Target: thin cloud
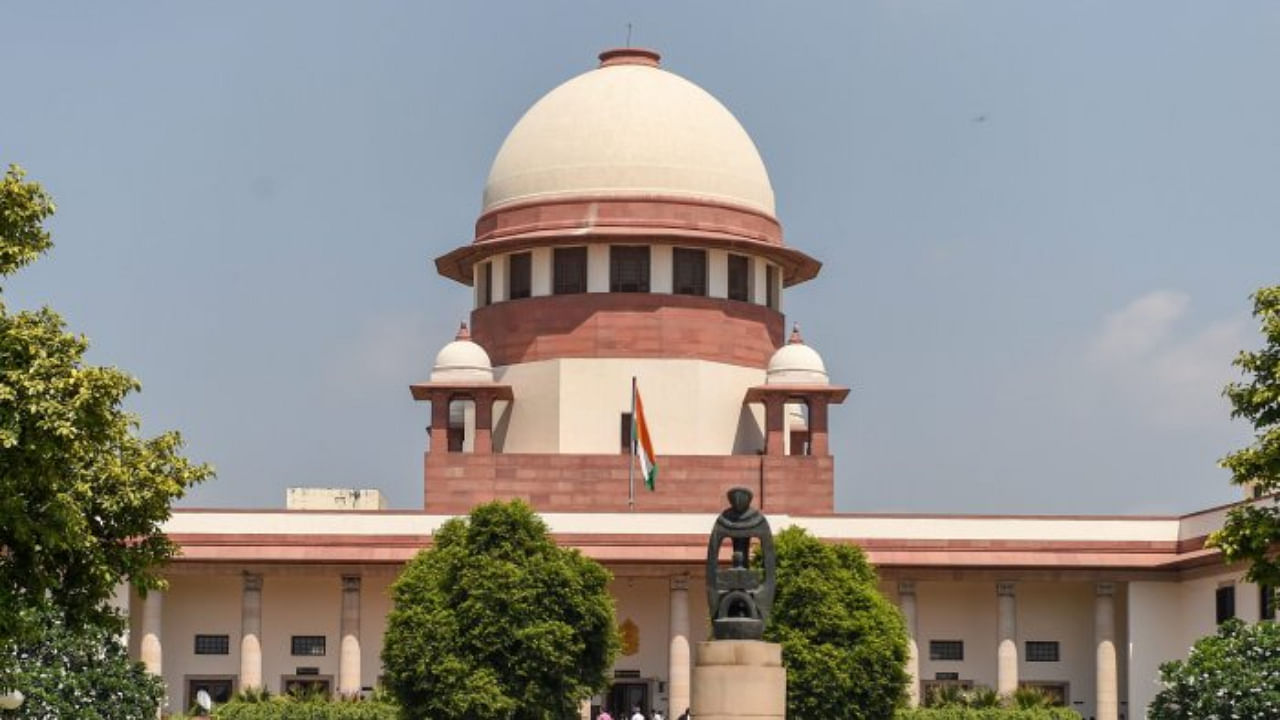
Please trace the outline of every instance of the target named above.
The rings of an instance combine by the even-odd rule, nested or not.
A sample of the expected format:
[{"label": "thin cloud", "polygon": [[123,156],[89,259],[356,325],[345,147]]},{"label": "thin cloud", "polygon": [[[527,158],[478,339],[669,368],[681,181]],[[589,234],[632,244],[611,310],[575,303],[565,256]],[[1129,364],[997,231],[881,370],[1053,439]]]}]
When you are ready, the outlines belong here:
[{"label": "thin cloud", "polygon": [[1163,290],[1147,293],[1120,309],[1107,315],[1091,340],[1087,352],[1087,364],[1095,380],[1106,388],[1110,394],[1134,408],[1145,419],[1161,425],[1192,426],[1222,426],[1227,420],[1230,408],[1220,394],[1223,386],[1236,376],[1230,360],[1248,341],[1247,321],[1241,317],[1214,321],[1199,328],[1185,328],[1185,316],[1192,300],[1185,292]]}]

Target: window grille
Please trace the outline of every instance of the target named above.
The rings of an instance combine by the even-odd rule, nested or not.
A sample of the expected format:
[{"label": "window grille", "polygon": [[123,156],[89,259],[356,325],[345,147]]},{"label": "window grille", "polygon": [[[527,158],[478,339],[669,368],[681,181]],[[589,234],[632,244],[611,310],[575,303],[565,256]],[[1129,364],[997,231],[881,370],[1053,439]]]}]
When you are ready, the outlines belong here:
[{"label": "window grille", "polygon": [[963,661],[964,657],[964,646],[963,641],[957,640],[931,640],[929,646],[930,660],[939,661]]},{"label": "window grille", "polygon": [[198,655],[224,655],[229,654],[229,635],[218,635],[196,634],[194,640],[194,653]]},{"label": "window grille", "polygon": [[573,247],[571,248],[555,248],[553,256],[553,294],[573,294],[586,292],[587,286],[587,247]]},{"label": "window grille", "polygon": [[646,246],[610,246],[610,292],[650,292],[650,249]]},{"label": "window grille", "polygon": [[673,290],[675,294],[706,296],[707,292],[707,259],[706,252],[702,250],[675,248],[673,252]]},{"label": "window grille", "polygon": [[1060,649],[1058,641],[1027,641],[1025,644],[1025,657],[1028,662],[1058,662],[1060,659]]},{"label": "window grille", "polygon": [[295,656],[324,656],[326,653],[326,636],[295,635],[291,637],[291,654]]},{"label": "window grille", "polygon": [[508,299],[518,299],[530,297],[531,293],[531,252],[510,254],[508,268]]},{"label": "window grille", "polygon": [[728,267],[727,271],[728,281],[728,298],[732,300],[749,301],[749,271],[750,267],[749,258],[741,255],[729,254],[728,259]]}]

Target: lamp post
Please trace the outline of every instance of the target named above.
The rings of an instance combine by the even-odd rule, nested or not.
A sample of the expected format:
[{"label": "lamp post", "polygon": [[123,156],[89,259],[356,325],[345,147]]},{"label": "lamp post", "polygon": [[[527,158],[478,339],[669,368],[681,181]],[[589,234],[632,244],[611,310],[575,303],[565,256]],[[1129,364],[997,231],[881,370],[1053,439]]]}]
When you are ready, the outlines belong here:
[{"label": "lamp post", "polygon": [[21,706],[25,698],[22,692],[15,689],[6,692],[0,695],[0,709],[7,710],[16,709]]}]

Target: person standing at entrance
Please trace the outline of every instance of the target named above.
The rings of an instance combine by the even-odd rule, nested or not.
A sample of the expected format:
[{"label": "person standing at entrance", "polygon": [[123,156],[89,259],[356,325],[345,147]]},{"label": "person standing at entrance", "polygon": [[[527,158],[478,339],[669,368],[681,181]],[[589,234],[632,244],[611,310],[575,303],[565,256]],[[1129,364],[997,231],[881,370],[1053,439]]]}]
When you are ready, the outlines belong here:
[{"label": "person standing at entrance", "polygon": [[597,715],[596,720],[613,720],[612,716],[608,712],[607,710],[603,710]]},{"label": "person standing at entrance", "polygon": [[633,712],[631,716],[630,720],[646,720],[639,706],[633,706]]}]

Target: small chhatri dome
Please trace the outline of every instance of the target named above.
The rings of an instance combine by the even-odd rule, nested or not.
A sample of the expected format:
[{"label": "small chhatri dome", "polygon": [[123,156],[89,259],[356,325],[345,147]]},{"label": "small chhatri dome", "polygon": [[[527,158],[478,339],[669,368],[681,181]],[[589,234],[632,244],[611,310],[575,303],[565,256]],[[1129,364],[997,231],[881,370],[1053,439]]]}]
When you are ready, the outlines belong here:
[{"label": "small chhatri dome", "polygon": [[766,385],[829,385],[829,380],[822,357],[813,349],[804,343],[797,324],[793,326],[793,330],[788,343],[774,352],[768,364],[766,376]]},{"label": "small chhatri dome", "polygon": [[685,79],[659,67],[659,54],[648,49],[624,48],[601,52],[599,67],[560,84],[531,107],[510,132],[494,160],[484,191],[484,213],[499,207],[572,198],[653,197],[713,202],[744,208],[774,217],[774,196],[766,169],[753,141],[732,114],[709,93]]},{"label": "small chhatri dome", "polygon": [[489,355],[481,346],[470,339],[470,333],[466,323],[462,323],[455,339],[443,347],[437,355],[430,377],[432,383],[446,382],[493,382],[492,364]]}]

